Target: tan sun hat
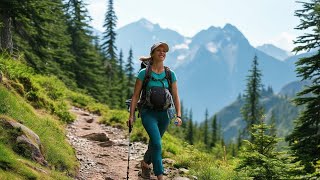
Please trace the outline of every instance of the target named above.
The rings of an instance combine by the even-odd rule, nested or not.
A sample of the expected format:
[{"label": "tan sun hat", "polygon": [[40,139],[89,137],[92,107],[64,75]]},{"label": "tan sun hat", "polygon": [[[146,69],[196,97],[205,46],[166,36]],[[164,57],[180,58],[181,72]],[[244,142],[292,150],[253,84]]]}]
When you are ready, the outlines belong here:
[{"label": "tan sun hat", "polygon": [[150,56],[156,48],[160,46],[163,46],[164,47],[166,52],[170,51],[169,50],[169,47],[167,43],[162,42],[158,42],[156,43],[151,47],[150,52]]},{"label": "tan sun hat", "polygon": [[140,60],[143,61],[150,60],[151,58],[151,56],[153,52],[157,47],[162,46],[164,47],[166,52],[170,51],[169,50],[169,47],[167,43],[163,42],[158,42],[154,44],[153,44],[150,49],[150,56],[145,57],[145,56],[140,57]]}]

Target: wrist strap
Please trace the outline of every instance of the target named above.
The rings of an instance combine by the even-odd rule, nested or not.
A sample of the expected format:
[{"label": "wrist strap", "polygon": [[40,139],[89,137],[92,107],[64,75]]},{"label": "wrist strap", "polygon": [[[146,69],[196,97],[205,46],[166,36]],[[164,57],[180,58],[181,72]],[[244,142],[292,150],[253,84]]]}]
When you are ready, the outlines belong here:
[{"label": "wrist strap", "polygon": [[178,116],[176,117],[182,119],[181,116]]}]

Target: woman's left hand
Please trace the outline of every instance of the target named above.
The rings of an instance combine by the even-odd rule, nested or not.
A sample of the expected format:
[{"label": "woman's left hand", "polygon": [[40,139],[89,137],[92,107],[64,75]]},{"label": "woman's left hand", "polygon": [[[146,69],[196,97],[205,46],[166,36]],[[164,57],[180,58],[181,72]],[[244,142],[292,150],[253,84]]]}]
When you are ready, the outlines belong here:
[{"label": "woman's left hand", "polygon": [[180,117],[177,117],[176,121],[175,125],[176,123],[176,126],[181,126],[182,125],[182,121]]}]

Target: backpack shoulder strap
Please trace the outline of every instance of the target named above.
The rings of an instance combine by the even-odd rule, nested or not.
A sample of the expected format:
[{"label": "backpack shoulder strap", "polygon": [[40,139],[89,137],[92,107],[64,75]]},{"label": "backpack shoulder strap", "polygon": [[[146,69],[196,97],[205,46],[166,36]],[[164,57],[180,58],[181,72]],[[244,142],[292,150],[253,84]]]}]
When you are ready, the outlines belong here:
[{"label": "backpack shoulder strap", "polygon": [[144,79],[142,87],[142,90],[145,90],[149,81],[150,81],[151,77],[152,69],[151,65],[148,65],[146,68],[145,76]]},{"label": "backpack shoulder strap", "polygon": [[166,75],[165,78],[166,78],[168,82],[169,88],[170,93],[171,93],[172,85],[171,87],[172,83],[172,80],[171,71],[169,67],[165,66],[164,65]]}]

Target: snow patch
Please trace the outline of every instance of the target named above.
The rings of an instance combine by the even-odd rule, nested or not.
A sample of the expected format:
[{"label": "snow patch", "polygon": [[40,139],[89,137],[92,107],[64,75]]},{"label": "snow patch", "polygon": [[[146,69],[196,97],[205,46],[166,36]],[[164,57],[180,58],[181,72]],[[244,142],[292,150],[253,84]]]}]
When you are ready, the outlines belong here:
[{"label": "snow patch", "polygon": [[217,46],[212,42],[209,42],[206,46],[207,50],[208,50],[213,53],[216,53],[218,50]]},{"label": "snow patch", "polygon": [[172,49],[173,49],[173,51],[177,50],[184,49],[188,50],[189,48],[189,44],[193,41],[190,39],[186,39],[185,38],[184,43],[174,45]]},{"label": "snow patch", "polygon": [[184,49],[189,49],[189,48],[188,44],[184,43],[180,44],[178,44],[173,47],[173,50]]}]

